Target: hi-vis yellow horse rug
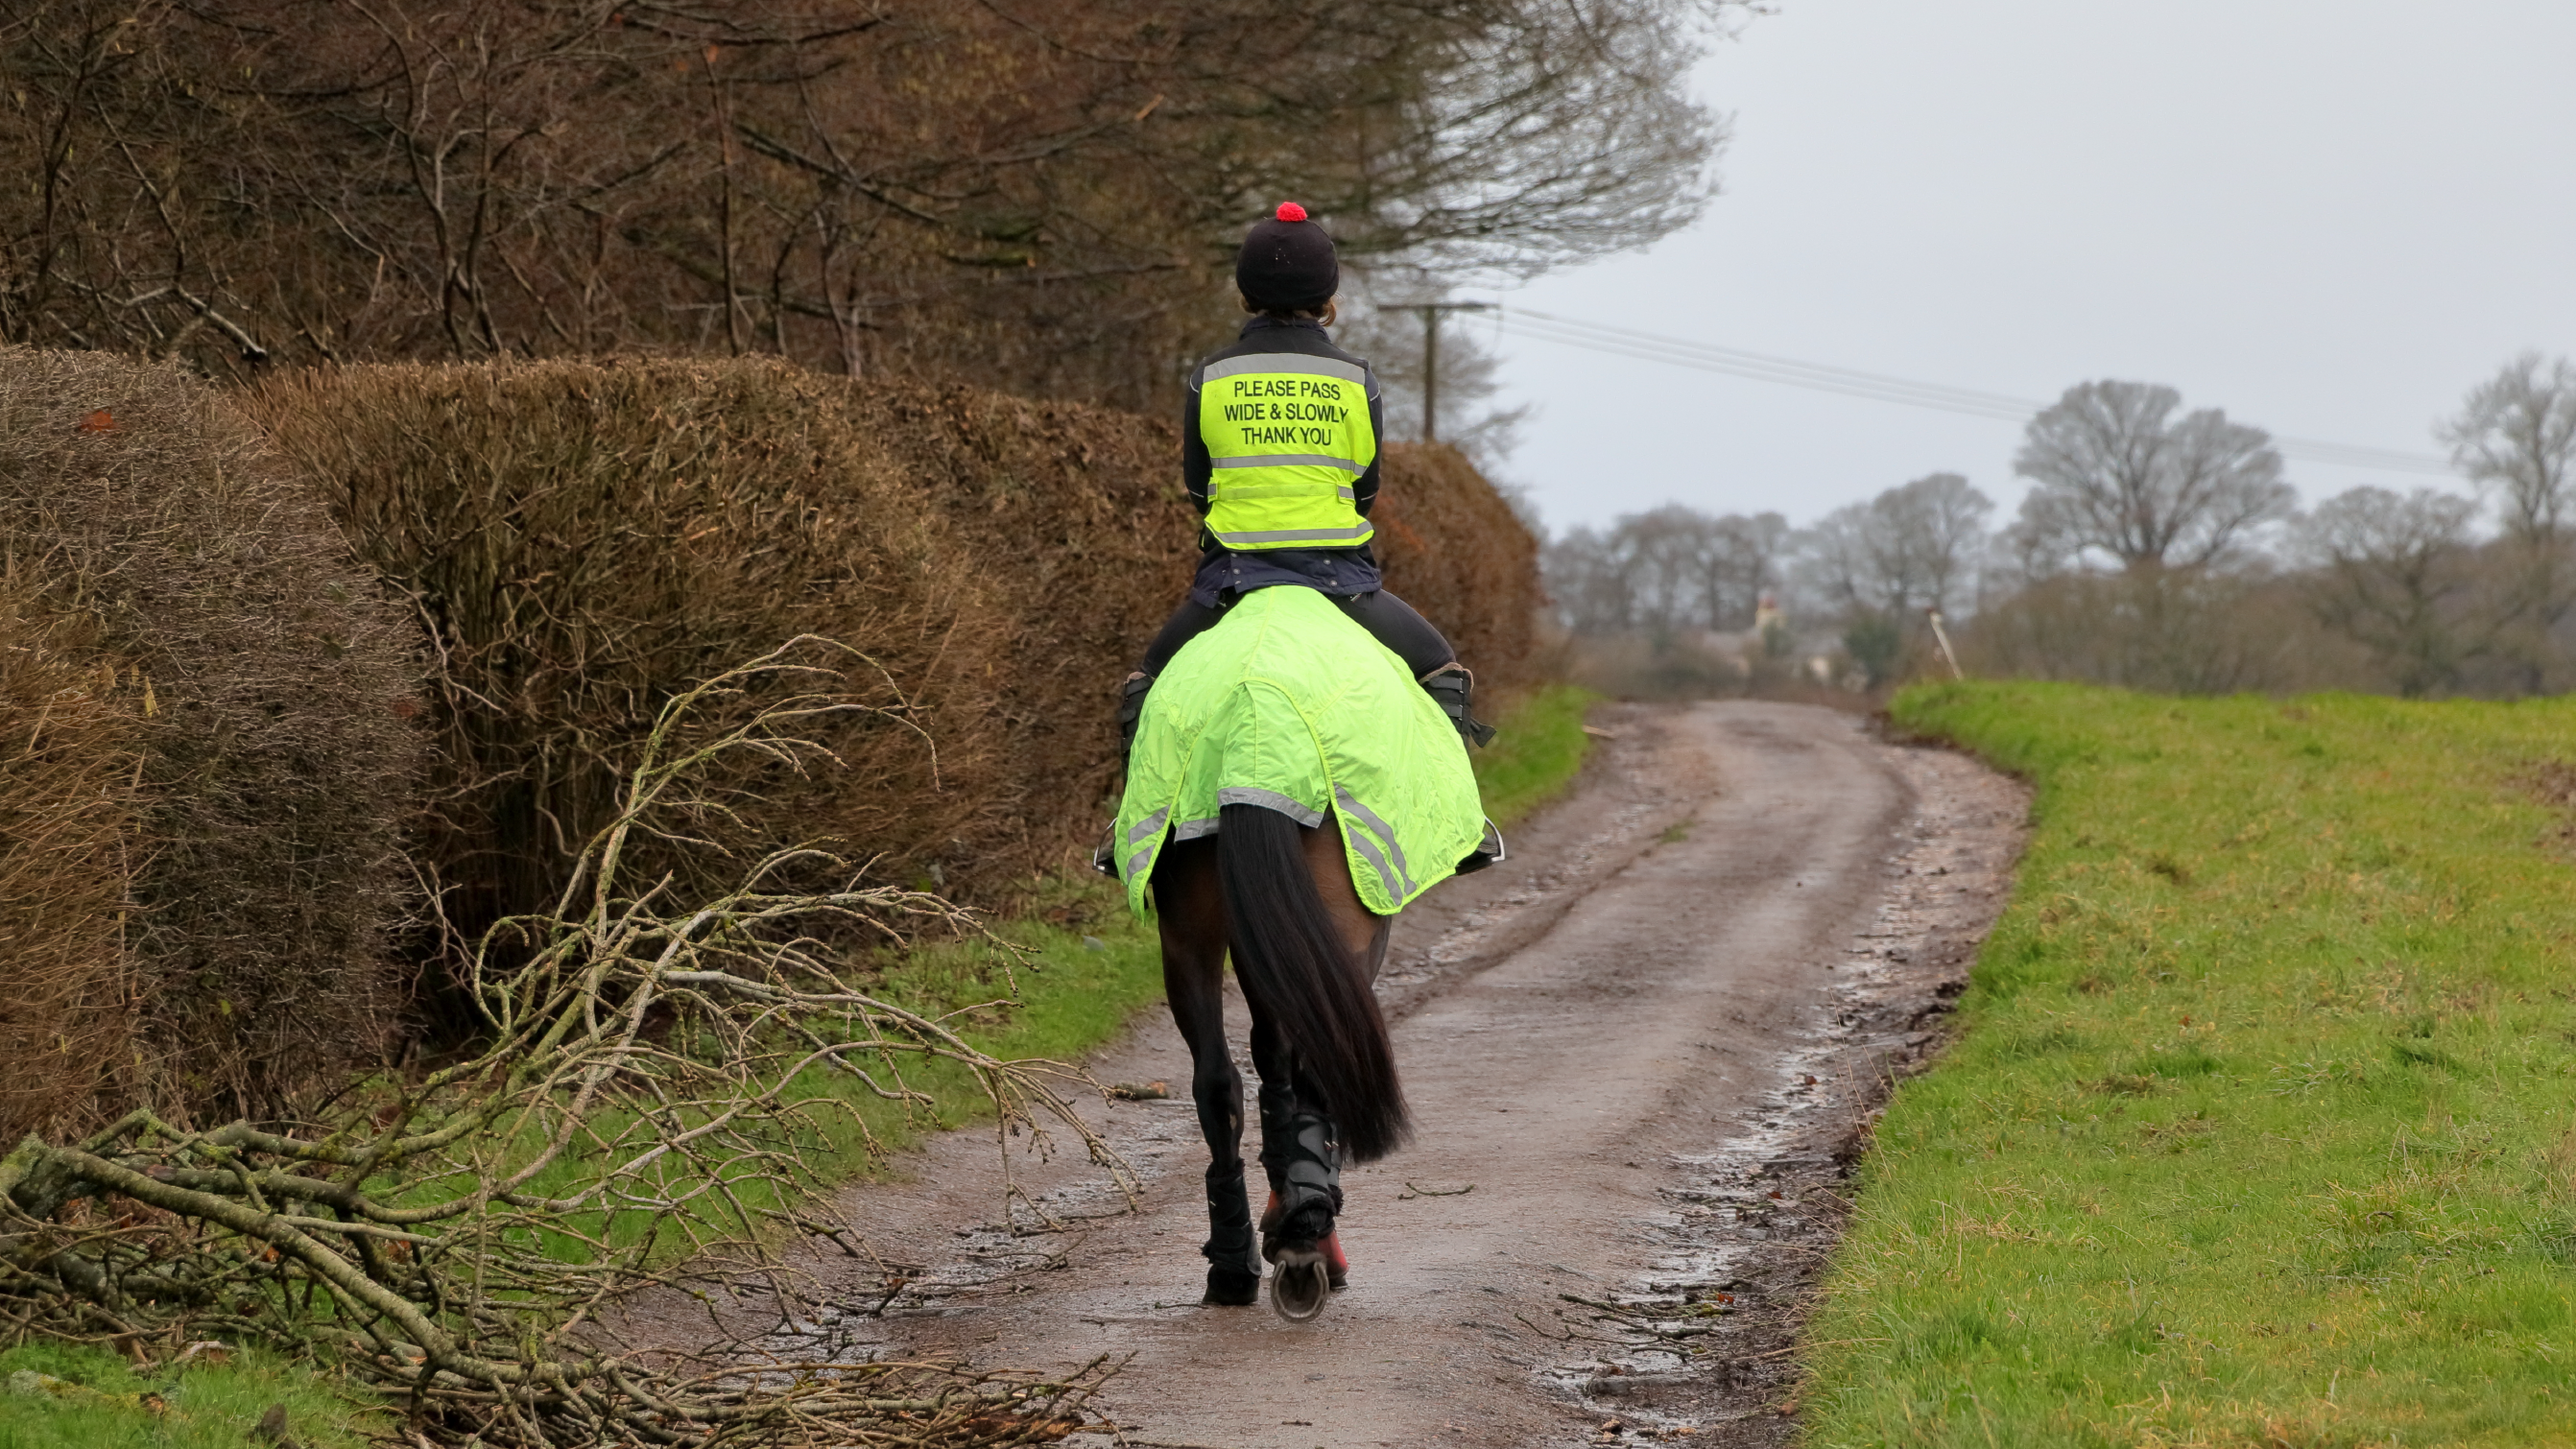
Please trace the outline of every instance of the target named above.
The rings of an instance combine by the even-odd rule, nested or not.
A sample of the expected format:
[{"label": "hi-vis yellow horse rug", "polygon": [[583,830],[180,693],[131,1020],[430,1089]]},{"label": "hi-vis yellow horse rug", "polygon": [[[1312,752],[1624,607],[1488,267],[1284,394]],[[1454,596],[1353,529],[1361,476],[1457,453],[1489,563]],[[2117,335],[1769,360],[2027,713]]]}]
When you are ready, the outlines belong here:
[{"label": "hi-vis yellow horse rug", "polygon": [[1330,817],[1338,824],[1360,899],[1376,915],[1391,915],[1450,874],[1482,841],[1480,796],[1456,729],[1394,654],[1313,589],[1279,585],[1247,594],[1212,628],[1187,644],[1155,682],[1142,713],[1113,848],[1132,908],[1142,918],[1151,914],[1148,884],[1163,846],[1215,833],[1224,804],[1264,805],[1311,829]]}]

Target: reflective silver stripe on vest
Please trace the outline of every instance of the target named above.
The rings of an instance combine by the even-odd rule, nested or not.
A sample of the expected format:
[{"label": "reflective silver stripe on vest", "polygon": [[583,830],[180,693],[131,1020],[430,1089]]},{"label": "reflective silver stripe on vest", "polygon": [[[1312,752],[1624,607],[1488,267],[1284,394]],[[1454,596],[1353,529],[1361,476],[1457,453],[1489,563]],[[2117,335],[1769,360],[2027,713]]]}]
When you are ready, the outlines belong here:
[{"label": "reflective silver stripe on vest", "polygon": [[1170,806],[1165,806],[1139,821],[1127,834],[1126,842],[1131,848],[1160,831],[1170,812]]},{"label": "reflective silver stripe on vest", "polygon": [[1356,383],[1366,384],[1366,369],[1358,363],[1300,353],[1254,354],[1227,359],[1209,364],[1201,376],[1208,381],[1249,373],[1329,376]]},{"label": "reflective silver stripe on vest", "polygon": [[1307,454],[1270,454],[1221,457],[1211,459],[1213,469],[1219,470],[1282,466],[1318,466],[1331,467],[1357,475],[1365,472],[1365,465],[1354,460],[1327,455]]},{"label": "reflective silver stripe on vest", "polygon": [[[1341,501],[1355,503],[1357,498],[1355,487],[1347,485],[1336,485],[1334,492]],[[1211,480],[1211,499],[1222,496],[1224,490],[1223,485]]]},{"label": "reflective silver stripe on vest", "polygon": [[1292,798],[1278,792],[1249,787],[1223,787],[1216,793],[1219,805],[1251,805],[1266,808],[1290,817],[1303,827],[1312,828],[1322,823],[1323,816],[1320,811],[1311,810]]},{"label": "reflective silver stripe on vest", "polygon": [[1156,846],[1150,845],[1138,852],[1129,860],[1125,873],[1125,878],[1132,881],[1150,863],[1156,852]]},{"label": "reflective silver stripe on vest", "polygon": [[1378,816],[1363,806],[1343,787],[1337,784],[1334,788],[1337,808],[1385,840],[1393,859],[1396,877],[1402,888],[1402,894],[1408,897],[1414,893],[1408,865],[1394,831]]},{"label": "reflective silver stripe on vest", "polygon": [[1313,542],[1317,543],[1354,542],[1367,538],[1373,531],[1372,526],[1364,522],[1357,527],[1304,530],[1285,530],[1229,533],[1219,532],[1214,535],[1220,543],[1230,546],[1271,543]]},{"label": "reflective silver stripe on vest", "polygon": [[1201,819],[1183,822],[1174,827],[1172,839],[1182,842],[1191,841],[1217,834],[1220,822],[1215,816]]}]

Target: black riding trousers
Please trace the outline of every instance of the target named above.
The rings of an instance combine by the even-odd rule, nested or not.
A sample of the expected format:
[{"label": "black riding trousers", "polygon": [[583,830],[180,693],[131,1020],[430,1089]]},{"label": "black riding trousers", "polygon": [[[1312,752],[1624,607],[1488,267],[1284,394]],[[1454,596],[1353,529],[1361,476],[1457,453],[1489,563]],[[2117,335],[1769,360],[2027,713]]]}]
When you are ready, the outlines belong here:
[{"label": "black riding trousers", "polygon": [[[1375,638],[1402,658],[1416,680],[1456,661],[1455,652],[1443,635],[1418,612],[1391,593],[1381,590],[1349,596],[1324,595]],[[1184,600],[1150,644],[1140,668],[1148,675],[1159,676],[1186,643],[1215,624],[1238,595],[1228,593],[1215,608]]]}]

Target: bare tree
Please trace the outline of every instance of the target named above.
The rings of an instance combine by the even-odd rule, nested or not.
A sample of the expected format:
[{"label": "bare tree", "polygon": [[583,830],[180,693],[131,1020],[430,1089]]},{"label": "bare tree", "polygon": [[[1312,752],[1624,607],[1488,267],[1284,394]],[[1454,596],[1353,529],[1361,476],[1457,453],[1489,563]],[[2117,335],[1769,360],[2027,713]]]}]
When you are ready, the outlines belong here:
[{"label": "bare tree", "polygon": [[[1753,8],[1737,0],[1419,0],[1411,7],[1342,0],[1338,4],[1281,6],[1287,14],[1330,13],[1333,26],[1316,34],[1315,56],[1298,58],[1308,71],[1355,33],[1389,38],[1363,70],[1392,80],[1339,119],[1343,146],[1298,147],[1291,153],[1317,169],[1309,187],[1331,215],[1350,219],[1349,241],[1357,254],[1400,256],[1416,264],[1528,275],[1557,263],[1621,249],[1690,224],[1714,191],[1711,163],[1724,138],[1723,123],[1688,98],[1688,74],[1699,53],[1695,26]],[[1262,78],[1274,87],[1285,70]]]},{"label": "bare tree", "polygon": [[2505,647],[2510,650],[2524,690],[2536,692],[2547,686],[2550,665],[2559,654],[2550,637],[2576,604],[2576,568],[2569,563],[2571,484],[2576,484],[2576,367],[2563,357],[2547,364],[2537,352],[2520,355],[2470,392],[2459,413],[2437,427],[2437,436],[2451,446],[2454,462],[2468,478],[2497,495],[2506,563],[2502,583]]},{"label": "bare tree", "polygon": [[1831,607],[1909,620],[1931,607],[1953,612],[1967,600],[1969,576],[1985,549],[1992,502],[1956,473],[1935,473],[1830,513],[1803,537],[1803,552],[1808,583]]},{"label": "bare tree", "polygon": [[2068,564],[2094,553],[2107,555],[2125,569],[2197,568],[2221,561],[2254,527],[2288,516],[2296,495],[2281,479],[2281,460],[2263,430],[2229,422],[2220,410],[2204,409],[2173,420],[2181,396],[2172,388],[2135,382],[2099,381],[2076,385],[2029,424],[2015,470],[2037,483],[2022,505],[2020,525],[2028,550]]},{"label": "bare tree", "polygon": [[1833,511],[1800,536],[1801,575],[1809,590],[1843,621],[1843,643],[1874,689],[1896,675],[1908,640],[1920,631],[1924,610],[1954,608],[1966,593],[1967,578],[1987,546],[1985,523],[1993,504],[1958,474],[1938,472],[1885,491],[1866,503],[1855,503]]},{"label": "bare tree", "polygon": [[2341,493],[2295,523],[2293,534],[2300,560],[2312,570],[2305,584],[2321,623],[2358,641],[2384,662],[2401,694],[2411,697],[2447,692],[2459,686],[2463,661],[2478,651],[2477,641],[2465,637],[2458,601],[2475,580],[2467,530],[2478,508],[2474,500],[2427,487],[2405,495],[2368,485]]},{"label": "bare tree", "polygon": [[1649,512],[1620,519],[1617,533],[1635,588],[1641,625],[1660,635],[1695,627],[1709,627],[1708,586],[1718,542],[1715,519],[1674,503]]},{"label": "bare tree", "polygon": [[1542,566],[1548,593],[1562,622],[1577,633],[1593,634],[1626,631],[1634,626],[1636,610],[1632,583],[1618,557],[1613,538],[1589,526],[1579,526],[1549,540],[1542,550]]},{"label": "bare tree", "polygon": [[1698,214],[1723,127],[1687,94],[1704,26],[1736,0],[1304,0],[1174,1],[925,0],[895,8],[860,0],[382,0],[10,0],[0,18],[0,167],[21,183],[0,191],[0,341],[178,354],[211,371],[265,361],[658,351],[770,352],[837,371],[968,377],[1024,391],[1156,410],[1175,401],[1180,362],[1225,325],[1234,239],[1265,204],[1294,195],[1329,220],[1354,260],[1518,273],[1652,239]]},{"label": "bare tree", "polygon": [[1713,580],[1710,593],[1712,627],[1735,629],[1750,628],[1754,624],[1764,595],[1774,593],[1784,581],[1785,568],[1794,534],[1783,514],[1767,511],[1751,515],[1726,515],[1717,521],[1726,559],[1723,593]]}]

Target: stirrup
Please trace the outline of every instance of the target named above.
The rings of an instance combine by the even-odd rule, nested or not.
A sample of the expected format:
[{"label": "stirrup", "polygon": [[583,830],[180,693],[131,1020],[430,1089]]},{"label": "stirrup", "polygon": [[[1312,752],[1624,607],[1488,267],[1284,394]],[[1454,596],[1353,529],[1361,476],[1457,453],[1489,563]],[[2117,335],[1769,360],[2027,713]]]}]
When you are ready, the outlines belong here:
[{"label": "stirrup", "polygon": [[1091,865],[1096,872],[1114,881],[1121,878],[1116,856],[1117,834],[1115,817],[1106,826],[1091,855]]},{"label": "stirrup", "polygon": [[1461,875],[1475,872],[1508,859],[1506,844],[1499,830],[1488,817],[1484,823],[1483,837],[1478,846],[1459,862],[1453,873]]},{"label": "stirrup", "polygon": [[1422,677],[1419,683],[1450,719],[1464,742],[1480,748],[1489,745],[1496,735],[1494,727],[1475,719],[1470,711],[1474,682],[1472,672],[1454,662],[1443,666]]}]

